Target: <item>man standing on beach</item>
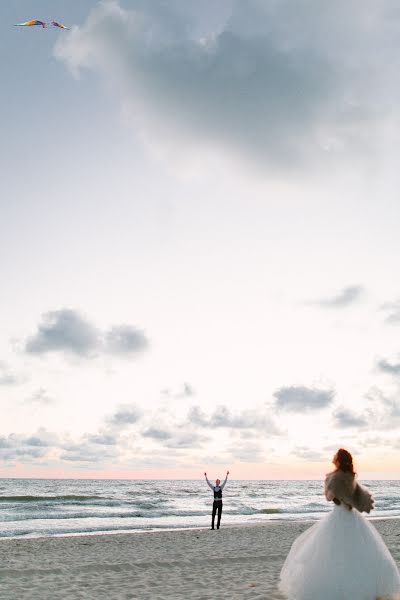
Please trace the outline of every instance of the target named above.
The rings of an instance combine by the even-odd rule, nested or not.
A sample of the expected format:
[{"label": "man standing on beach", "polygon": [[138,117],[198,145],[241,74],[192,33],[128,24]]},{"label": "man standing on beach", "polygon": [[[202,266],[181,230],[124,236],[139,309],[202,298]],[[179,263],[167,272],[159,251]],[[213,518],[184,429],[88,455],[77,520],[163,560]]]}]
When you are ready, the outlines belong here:
[{"label": "man standing on beach", "polygon": [[223,507],[222,498],[222,491],[226,484],[228,479],[229,471],[227,471],[226,477],[223,483],[221,485],[220,479],[216,479],[216,484],[214,487],[210,482],[207,477],[207,473],[204,473],[208,486],[213,490],[214,496],[212,515],[212,522],[211,529],[214,530],[214,525],[216,512],[218,511],[217,529],[220,529],[220,524],[222,512],[222,505]]}]

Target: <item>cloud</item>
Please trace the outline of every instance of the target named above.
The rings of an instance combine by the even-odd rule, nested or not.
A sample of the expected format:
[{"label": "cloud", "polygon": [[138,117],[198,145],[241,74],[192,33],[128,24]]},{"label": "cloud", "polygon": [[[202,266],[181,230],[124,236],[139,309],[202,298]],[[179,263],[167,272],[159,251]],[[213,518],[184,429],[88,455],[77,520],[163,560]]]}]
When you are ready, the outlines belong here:
[{"label": "cloud", "polygon": [[396,427],[400,424],[400,401],[397,395],[393,396],[388,396],[382,392],[379,388],[373,388],[367,396],[370,402],[369,411],[370,419],[372,425],[378,427],[380,426],[389,429]]},{"label": "cloud", "polygon": [[47,454],[47,448],[31,447],[14,447],[9,449],[0,449],[0,459],[5,460],[11,461],[16,460],[23,462],[30,462],[36,459],[44,458]]},{"label": "cloud", "polygon": [[134,424],[140,420],[142,413],[140,409],[135,405],[123,405],[117,409],[117,410],[112,416],[106,419],[109,424],[118,428],[122,428]]},{"label": "cloud", "polygon": [[60,460],[69,462],[84,463],[94,463],[101,464],[114,459],[118,456],[117,450],[106,445],[102,445],[102,450],[99,452],[99,446],[90,444],[83,442],[79,442],[75,443],[72,443],[65,447],[64,451],[59,456]]},{"label": "cloud", "polygon": [[400,300],[390,303],[386,303],[381,306],[381,310],[385,311],[387,314],[385,321],[387,324],[394,325],[400,324]]},{"label": "cloud", "polygon": [[52,447],[58,444],[58,437],[43,428],[39,428],[36,433],[30,435],[12,434],[5,436],[0,436],[0,459],[5,460],[16,460],[24,462],[30,462],[36,459],[42,459],[46,457]]},{"label": "cloud", "polygon": [[379,361],[377,365],[379,370],[383,372],[383,373],[387,373],[396,376],[400,376],[400,363],[391,363],[386,360],[387,359],[383,359]]},{"label": "cloud", "polygon": [[313,303],[323,308],[344,308],[359,301],[364,291],[363,287],[354,285],[343,288],[338,294],[329,298],[321,299]]},{"label": "cloud", "polygon": [[184,382],[182,394],[183,394],[183,397],[191,397],[195,395],[195,391],[194,389],[189,383],[185,382]]},{"label": "cloud", "polygon": [[171,438],[172,437],[170,432],[159,428],[158,428],[151,427],[147,429],[142,433],[143,437],[148,437],[155,440],[166,440]]},{"label": "cloud", "polygon": [[171,428],[151,427],[142,432],[142,437],[149,438],[165,447],[172,449],[186,449],[184,448],[193,449],[199,447],[210,438],[192,431],[182,431],[182,428]]},{"label": "cloud", "polygon": [[371,388],[365,396],[367,403],[364,412],[365,419],[370,426],[371,431],[388,431],[396,429],[400,426],[400,402],[396,394],[392,396],[386,394],[376,386]]},{"label": "cloud", "polygon": [[174,399],[180,399],[193,397],[196,393],[192,385],[187,382],[184,382],[181,388],[174,391],[169,388],[163,389],[161,392],[163,395]]},{"label": "cloud", "polygon": [[10,440],[10,435],[8,438],[4,436],[0,436],[0,449],[8,448],[13,447],[13,443],[11,438]]},{"label": "cloud", "polygon": [[36,432],[29,434],[12,433],[6,436],[0,436],[0,460],[14,461],[31,463],[35,461],[40,464],[51,461],[53,465],[62,466],[62,462],[84,464],[92,464],[102,465],[111,461],[115,462],[123,453],[126,448],[129,454],[129,442],[126,446],[117,434],[109,431],[100,431],[93,433],[87,433],[72,439],[66,435],[58,435],[41,427]]},{"label": "cloud", "polygon": [[113,326],[105,335],[105,350],[109,353],[119,355],[128,355],[146,350],[149,345],[149,343],[143,331],[128,325]]},{"label": "cloud", "polygon": [[89,443],[101,445],[112,446],[118,444],[118,436],[108,433],[98,433],[96,434],[87,434],[87,439]]},{"label": "cloud", "polygon": [[59,441],[59,439],[57,435],[53,433],[48,431],[44,428],[39,428],[39,430],[34,434],[27,437],[23,438],[25,444],[27,445],[43,447],[53,447],[57,445]]},{"label": "cloud", "polygon": [[129,356],[142,352],[148,348],[149,344],[144,332],[130,325],[125,324],[112,326],[108,331],[102,332],[77,311],[70,309],[62,309],[51,311],[44,314],[35,334],[27,339],[25,346],[26,352],[35,355],[39,355],[54,352],[66,353],[81,357],[93,357],[105,352],[117,356]]},{"label": "cloud", "polygon": [[50,460],[54,463],[60,462],[93,463],[99,464],[116,459],[119,455],[118,440],[117,436],[107,433],[86,434],[76,439],[71,439],[65,436],[60,436],[40,427],[34,434],[17,434],[13,433],[6,436],[0,436],[0,459],[24,462],[36,461],[41,462]]},{"label": "cloud", "polygon": [[386,446],[391,446],[392,442],[392,440],[387,438],[383,436],[379,436],[373,435],[375,436],[369,436],[361,440],[362,448],[371,447],[380,449]]},{"label": "cloud", "polygon": [[0,386],[13,386],[18,385],[25,382],[25,378],[24,378],[13,373],[9,370],[7,366],[4,362],[0,361]]},{"label": "cloud", "polygon": [[273,420],[269,416],[265,414],[265,409],[255,410],[245,410],[238,414],[232,414],[226,406],[220,404],[216,409],[209,417],[197,406],[193,406],[188,413],[188,421],[190,424],[206,428],[216,429],[220,428],[237,429],[252,429],[279,436],[281,432]]},{"label": "cloud", "polygon": [[53,446],[58,443],[58,437],[54,434],[49,432],[43,428],[39,428],[37,432],[28,436],[19,434],[11,434],[7,436],[0,436],[0,448],[14,448],[18,446],[31,446],[44,447]]},{"label": "cloud", "polygon": [[183,432],[174,435],[170,438],[165,441],[165,446],[173,449],[198,448],[204,442],[208,441],[209,438],[200,434],[193,432]]},{"label": "cloud", "polygon": [[[314,165],[317,161],[374,151],[381,124],[380,116],[394,112],[398,93],[394,75],[398,70],[398,44],[391,32],[392,20],[387,17],[388,3],[362,5],[363,19],[358,4],[350,5],[342,0],[321,10],[319,3],[302,0],[295,5],[287,1],[269,3],[232,1],[219,3],[230,15],[216,23],[214,18],[206,25],[202,8],[193,3],[193,11],[179,6],[186,3],[161,2],[141,3],[128,10],[115,0],[100,3],[92,11],[83,25],[76,27],[56,45],[55,54],[76,74],[87,69],[99,74],[114,92],[130,117],[138,134],[151,146],[168,145],[171,139],[187,148],[192,145],[199,151],[202,145],[212,148],[216,146],[271,168],[279,166],[285,168],[309,161]],[[380,61],[376,59],[374,48],[379,48]]]},{"label": "cloud", "polygon": [[39,404],[46,405],[50,404],[54,402],[53,398],[50,397],[47,392],[44,388],[39,388],[39,389],[23,403],[28,404]]},{"label": "cloud", "polygon": [[367,419],[363,415],[358,415],[344,407],[338,407],[333,414],[335,426],[341,428],[345,428],[364,427],[368,425]]},{"label": "cloud", "polygon": [[143,437],[152,439],[153,441],[161,443],[165,447],[177,449],[184,448],[196,448],[209,439],[209,438],[190,429],[187,426],[174,423],[167,426],[151,426],[142,432]]},{"label": "cloud", "polygon": [[35,354],[41,354],[49,352],[65,351],[73,353],[78,355],[87,356],[97,350],[100,342],[98,332],[94,326],[81,316],[76,311],[68,309],[47,312],[43,315],[42,320],[35,335],[27,339],[25,348],[28,353]]},{"label": "cloud", "polygon": [[299,447],[295,447],[292,454],[302,459],[312,462],[326,462],[326,456],[320,452],[305,446],[301,446]]},{"label": "cloud", "polygon": [[[196,448],[211,439],[206,435],[209,430],[226,429],[233,435],[236,431],[238,435],[242,433],[251,434],[257,432],[272,436],[282,435],[281,431],[273,420],[266,413],[265,407],[258,410],[250,409],[233,414],[225,405],[219,405],[209,416],[199,406],[195,405],[189,409],[186,419],[179,423],[174,416],[168,415],[168,420],[166,424],[162,423],[152,424],[142,431],[142,437],[149,438],[169,448]],[[246,440],[238,442],[243,456],[245,455],[245,448],[253,447],[256,442]]]},{"label": "cloud", "polygon": [[188,416],[188,421],[192,424],[202,427],[210,427],[213,420],[207,417],[205,413],[201,410],[199,406],[193,406],[190,410]]},{"label": "cloud", "polygon": [[335,394],[334,390],[327,390],[315,388],[310,388],[303,386],[291,386],[287,387],[280,387],[274,394],[276,407],[289,412],[299,412],[319,410],[325,408],[330,405],[333,401]]}]

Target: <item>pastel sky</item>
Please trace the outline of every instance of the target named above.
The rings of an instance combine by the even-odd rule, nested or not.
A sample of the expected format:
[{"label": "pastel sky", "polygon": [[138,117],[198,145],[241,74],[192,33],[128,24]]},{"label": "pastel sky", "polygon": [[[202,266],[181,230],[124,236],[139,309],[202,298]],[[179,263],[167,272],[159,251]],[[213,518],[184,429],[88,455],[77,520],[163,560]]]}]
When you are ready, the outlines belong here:
[{"label": "pastel sky", "polygon": [[[0,272],[1,276],[0,351],[0,477],[95,477],[192,478],[223,475],[228,468],[234,478],[320,478],[329,469],[334,450],[343,445],[354,453],[359,474],[366,478],[399,478],[400,301],[399,258],[400,7],[395,0],[322,3],[318,0],[217,0],[85,0],[79,1],[21,0],[2,4],[0,127]],[[63,21],[71,30],[12,27],[16,23],[32,19]]]}]

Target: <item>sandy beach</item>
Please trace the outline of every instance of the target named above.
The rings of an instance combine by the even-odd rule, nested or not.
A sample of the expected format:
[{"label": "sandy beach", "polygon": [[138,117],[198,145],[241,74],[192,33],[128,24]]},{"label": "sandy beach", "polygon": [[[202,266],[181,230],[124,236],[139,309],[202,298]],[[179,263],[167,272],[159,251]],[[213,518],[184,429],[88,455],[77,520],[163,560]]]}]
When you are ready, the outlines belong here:
[{"label": "sandy beach", "polygon": [[[213,531],[206,529],[91,536],[61,537],[19,540],[1,540],[0,545],[0,595],[2,600],[27,599],[37,600],[56,599],[70,600],[83,598],[93,600],[190,598],[195,599],[228,598],[282,600],[283,596],[276,590],[280,569],[293,541],[311,523],[275,522],[260,526],[231,527]],[[399,565],[400,559],[400,519],[373,521]]]}]

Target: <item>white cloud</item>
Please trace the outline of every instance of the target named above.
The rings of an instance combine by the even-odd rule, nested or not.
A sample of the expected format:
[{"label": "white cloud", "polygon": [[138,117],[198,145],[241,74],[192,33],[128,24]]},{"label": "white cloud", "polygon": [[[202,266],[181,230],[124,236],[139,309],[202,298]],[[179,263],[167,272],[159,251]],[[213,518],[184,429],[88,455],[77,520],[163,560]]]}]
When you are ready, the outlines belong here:
[{"label": "white cloud", "polygon": [[329,406],[333,401],[335,394],[335,390],[329,389],[309,388],[305,386],[298,386],[288,386],[279,388],[274,394],[276,407],[280,409],[289,412],[299,412],[320,410]]},{"label": "white cloud", "polygon": [[375,386],[369,390],[365,396],[367,403],[363,415],[368,423],[371,432],[379,431],[386,432],[396,429],[400,426],[400,402],[397,394],[391,395],[385,393],[379,388]]},{"label": "white cloud", "polygon": [[144,332],[130,325],[125,324],[112,326],[108,331],[102,331],[96,327],[85,317],[75,310],[69,309],[54,310],[44,314],[35,334],[27,339],[25,346],[26,352],[32,355],[40,355],[55,352],[59,352],[87,358],[97,356],[102,353],[106,353],[119,357],[123,356],[130,357],[148,349],[149,343]]},{"label": "white cloud", "polygon": [[[398,41],[391,33],[397,13],[389,19],[388,15],[393,9],[392,2],[353,4],[340,1],[322,11],[318,2],[301,1],[294,7],[290,2],[262,3],[257,1],[221,3],[230,7],[230,18],[216,28],[214,22],[200,32],[197,25],[202,15],[201,8],[184,13],[173,3],[152,2],[124,10],[117,0],[99,2],[82,26],[76,27],[57,44],[55,53],[75,74],[87,69],[98,73],[125,109],[138,134],[152,147],[180,145],[188,152],[191,147],[212,149],[216,147],[263,165],[267,169],[284,168],[309,162],[315,163],[334,158],[335,162],[352,154],[356,156],[371,152],[392,114],[397,118],[398,90],[396,75],[398,71]],[[379,48],[379,61],[375,52],[372,48]]]},{"label": "white cloud", "polygon": [[361,428],[367,426],[368,422],[365,416],[358,414],[353,411],[341,406],[336,409],[333,414],[335,426],[342,428]]},{"label": "white cloud", "polygon": [[313,449],[307,446],[300,446],[293,449],[292,454],[298,457],[307,461],[316,462],[326,462],[326,456],[321,452]]},{"label": "white cloud", "polygon": [[52,447],[59,444],[59,437],[43,428],[41,428],[31,435],[11,434],[7,436],[0,436],[0,459],[10,461],[17,460],[20,462],[29,462],[45,459],[48,455]]},{"label": "white cloud", "polygon": [[77,312],[69,309],[62,309],[60,310],[47,312],[42,316],[42,320],[38,327],[36,334],[30,337],[26,342],[26,352],[39,355],[49,352],[62,352],[66,351],[79,355],[86,356],[91,354],[96,351],[100,343],[98,332],[95,327]]},{"label": "white cloud", "polygon": [[392,375],[396,377],[400,376],[400,363],[392,363],[385,359],[378,361],[378,365],[377,363],[378,368],[381,372],[386,373]]},{"label": "white cloud", "polygon": [[105,335],[105,351],[111,354],[120,355],[130,355],[148,349],[149,343],[143,331],[129,325],[120,325],[118,326],[113,326]]},{"label": "white cloud", "polygon": [[90,444],[83,441],[81,442],[71,443],[66,446],[59,455],[59,459],[62,461],[66,461],[70,463],[80,463],[101,464],[102,466],[110,461],[115,460],[118,456],[118,451],[113,447],[104,444],[100,446],[97,444]]},{"label": "white cloud", "polygon": [[125,404],[127,405],[122,405],[109,417],[105,420],[112,426],[118,428],[122,428],[127,427],[136,423],[141,419],[142,412],[136,405],[132,404],[131,405]]},{"label": "white cloud", "polygon": [[11,371],[8,367],[6,363],[0,361],[0,386],[13,386],[21,384],[25,382],[26,378]]},{"label": "white cloud", "polygon": [[187,382],[184,382],[182,386],[176,389],[165,388],[161,392],[163,396],[169,397],[175,399],[181,399],[193,397],[195,394],[195,390],[193,386]]},{"label": "white cloud", "polygon": [[54,401],[52,397],[50,396],[45,388],[39,388],[37,391],[32,394],[29,398],[24,401],[24,403],[29,404],[38,404],[45,405],[52,404]]},{"label": "white cloud", "polygon": [[386,324],[395,325],[400,324],[400,300],[396,300],[396,301],[383,304],[380,309],[387,313],[385,320]]},{"label": "white cloud", "polygon": [[362,286],[357,285],[354,285],[343,288],[338,294],[336,294],[331,297],[325,298],[318,300],[313,304],[317,305],[323,308],[344,308],[355,303],[359,301],[363,294],[364,290]]},{"label": "white cloud", "polygon": [[87,439],[90,443],[95,444],[110,446],[116,445],[118,442],[118,436],[114,434],[108,432],[100,433],[93,434],[86,434]]},{"label": "white cloud", "polygon": [[278,426],[268,414],[265,407],[244,410],[234,415],[225,405],[219,405],[209,417],[203,412],[199,406],[193,406],[188,413],[188,422],[193,425],[205,428],[215,429],[219,428],[262,431],[266,434],[275,435],[281,435],[282,433]]}]

